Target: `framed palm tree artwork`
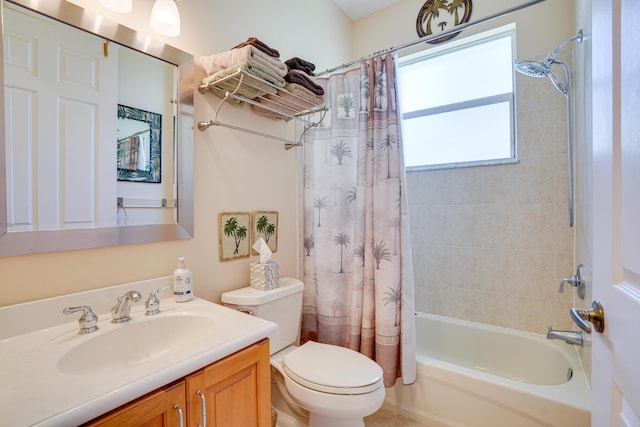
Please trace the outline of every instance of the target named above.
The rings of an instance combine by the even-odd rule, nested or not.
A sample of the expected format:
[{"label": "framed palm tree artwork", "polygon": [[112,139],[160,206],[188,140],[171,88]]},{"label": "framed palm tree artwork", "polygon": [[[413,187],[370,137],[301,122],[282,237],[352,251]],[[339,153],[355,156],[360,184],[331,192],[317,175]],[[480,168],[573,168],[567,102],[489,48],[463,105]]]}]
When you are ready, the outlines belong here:
[{"label": "framed palm tree artwork", "polygon": [[[253,227],[252,246],[261,236],[268,246],[272,253],[277,252],[278,244],[278,211],[255,211],[253,214]],[[251,248],[252,255],[258,255],[258,252]]]},{"label": "framed palm tree artwork", "polygon": [[219,228],[218,232],[219,240],[219,259],[221,262],[248,257],[250,253],[251,213],[247,212],[219,212],[218,222]]}]

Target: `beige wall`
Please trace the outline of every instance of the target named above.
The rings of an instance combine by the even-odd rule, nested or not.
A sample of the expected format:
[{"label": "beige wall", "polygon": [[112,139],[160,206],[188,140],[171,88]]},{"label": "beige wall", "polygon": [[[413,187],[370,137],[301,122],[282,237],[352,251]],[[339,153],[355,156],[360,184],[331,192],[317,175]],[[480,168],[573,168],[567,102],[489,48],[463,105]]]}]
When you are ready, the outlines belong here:
[{"label": "beige wall", "polygon": [[[568,311],[574,302],[574,291],[570,287],[562,296],[558,292],[560,279],[574,273],[573,229],[567,226],[567,181],[566,100],[547,80],[529,78],[518,74],[516,78],[517,138],[519,163],[515,164],[408,173],[408,181],[416,289],[416,310],[544,334],[548,324],[557,329],[572,329]],[[517,23],[517,59],[540,59],[563,39],[575,33],[574,3],[548,1],[471,29],[464,34],[471,34],[511,22]],[[389,8],[360,20],[354,24],[354,54],[360,56],[392,46],[416,40],[415,19],[423,1],[403,0]],[[513,1],[475,1],[471,19],[476,20],[513,6]]]},{"label": "beige wall", "polygon": [[[559,41],[572,34],[574,18],[574,0],[564,0],[560,1],[545,1],[502,18],[495,19],[466,30],[464,34],[472,34],[512,22],[516,23],[518,30],[517,50],[520,57],[527,58],[552,50]],[[353,55],[357,58],[394,46],[398,46],[419,39],[415,29],[417,14],[424,2],[423,0],[402,0],[387,8],[354,22],[353,45]],[[525,0],[516,2],[512,0],[474,0],[471,21],[479,20],[526,2]]]},{"label": "beige wall", "polygon": [[[218,261],[217,215],[222,211],[276,210],[280,212],[278,246],[274,259],[280,262],[283,275],[298,276],[298,214],[299,150],[284,151],[281,143],[220,128],[212,128],[205,132],[195,131],[195,187],[195,236],[194,240],[12,257],[0,258],[0,274],[4,288],[0,295],[0,306],[171,274],[176,266],[178,256],[184,256],[194,275],[195,294],[216,301],[221,292],[248,284],[248,263],[256,257],[222,263]],[[175,38],[157,37],[197,56],[210,54],[225,50],[251,36],[256,36],[281,52],[282,59],[298,56],[315,63],[320,69],[330,67],[350,59],[351,23],[332,2],[316,2],[312,14],[303,3],[296,0],[261,1],[253,0],[239,3],[219,0],[189,0],[178,2],[182,20],[182,34]],[[253,114],[247,109],[226,106],[221,112],[220,119],[284,137],[294,137],[293,125],[279,123]],[[134,10],[125,16],[102,9],[95,0],[73,0],[78,4],[116,20],[145,34],[153,34],[147,23],[153,1],[134,1]],[[196,121],[212,119],[219,100],[215,96],[195,93],[195,117]]]},{"label": "beige wall", "polygon": [[[285,151],[280,143],[220,128],[211,128],[205,132],[195,131],[195,240],[4,258],[0,260],[0,271],[7,287],[0,298],[0,306],[169,274],[174,270],[177,256],[185,256],[194,276],[196,294],[217,301],[221,292],[246,284],[249,259],[220,263],[218,259],[217,214],[222,211],[276,210],[280,212],[279,250],[273,257],[281,263],[283,275],[298,276],[300,150]],[[443,183],[470,190],[457,192],[450,206],[429,201],[426,195],[419,202],[429,209],[455,210],[454,217],[479,217],[476,204],[482,194],[483,211],[500,204],[495,197],[515,197],[540,206],[551,203],[557,214],[537,225],[527,225],[531,233],[543,232],[545,244],[539,248],[491,246],[482,256],[464,245],[447,249],[448,264],[430,276],[448,275],[461,285],[441,293],[442,303],[440,309],[450,311],[457,300],[470,318],[478,319],[478,306],[484,307],[481,316],[484,321],[538,332],[550,322],[556,327],[569,326],[562,312],[569,303],[569,293],[560,299],[557,294],[559,279],[573,272],[573,257],[570,233],[562,229],[565,219],[564,194],[564,155],[564,126],[553,121],[564,116],[563,98],[547,82],[518,76],[518,127],[522,164],[489,168],[482,172],[475,168],[462,170],[452,179],[445,178],[452,172],[426,173],[439,176]],[[240,9],[232,1],[190,0],[178,3],[182,19],[182,34],[174,39],[158,37],[197,56],[222,51],[250,36],[256,36],[279,50],[283,59],[300,56],[313,62],[322,70],[381,49],[416,39],[415,17],[423,1],[403,0],[391,7],[351,24],[332,2],[316,2],[312,17],[301,2],[286,0],[274,2],[246,1]],[[573,2],[546,2],[515,14],[518,30],[518,58],[535,58],[545,53],[573,32]],[[294,137],[293,126],[251,114],[247,109],[225,106],[220,119],[286,137]],[[147,34],[152,34],[147,21],[153,1],[135,2],[132,14],[120,15],[102,9],[94,0],[73,0],[77,3]],[[490,188],[495,175],[528,176],[536,183],[521,181],[518,193],[511,186],[504,195]],[[210,120],[218,103],[217,97],[195,94],[195,120]],[[474,1],[473,20],[513,5],[506,1]],[[478,261],[495,272],[482,271],[483,283],[474,286],[464,273],[478,268]],[[486,233],[488,224],[478,227],[466,222],[463,229]],[[534,309],[542,304],[550,313],[534,320]],[[511,208],[516,219],[521,218],[522,201],[517,201]],[[505,289],[489,279],[496,274],[501,281],[510,276]],[[482,191],[464,183],[467,178],[483,183]],[[528,214],[545,218],[550,209],[533,210]],[[512,240],[521,241],[521,228],[510,230]],[[474,31],[510,22],[505,17]],[[418,304],[428,304],[423,290],[417,290]],[[542,132],[539,123],[553,123],[551,133]],[[543,185],[554,187],[549,193],[536,186],[542,177]],[[415,252],[424,255],[427,249],[426,239]],[[549,230],[560,230],[560,239],[553,240]],[[513,307],[529,307],[513,317]],[[417,278],[426,282],[426,274],[417,269]],[[505,256],[489,257],[490,252],[499,252]],[[456,236],[452,229],[445,241]],[[463,263],[465,253],[473,256]],[[492,312],[488,307],[500,307]]]}]

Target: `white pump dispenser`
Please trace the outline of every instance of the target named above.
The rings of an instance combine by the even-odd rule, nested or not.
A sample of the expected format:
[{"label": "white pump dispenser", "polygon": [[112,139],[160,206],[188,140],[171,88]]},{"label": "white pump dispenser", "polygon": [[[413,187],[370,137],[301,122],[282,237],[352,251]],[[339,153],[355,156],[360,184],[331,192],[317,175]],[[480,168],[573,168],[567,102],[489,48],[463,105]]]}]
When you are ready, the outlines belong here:
[{"label": "white pump dispenser", "polygon": [[176,302],[185,302],[190,300],[193,296],[192,289],[192,272],[185,266],[184,257],[178,257],[178,267],[173,274],[173,286],[174,298]]}]

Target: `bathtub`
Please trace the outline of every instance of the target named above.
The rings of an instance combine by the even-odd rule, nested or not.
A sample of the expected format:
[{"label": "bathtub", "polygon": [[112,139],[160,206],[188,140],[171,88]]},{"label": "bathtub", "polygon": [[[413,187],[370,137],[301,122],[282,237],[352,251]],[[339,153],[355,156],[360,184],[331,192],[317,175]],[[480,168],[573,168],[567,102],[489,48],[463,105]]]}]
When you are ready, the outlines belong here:
[{"label": "bathtub", "polygon": [[388,389],[384,407],[432,427],[531,427],[535,426],[574,427],[590,427],[590,409],[591,395],[588,383],[575,347],[564,342],[547,340],[545,336],[420,313],[416,317],[417,381],[409,386],[403,386],[399,380],[395,386]]}]

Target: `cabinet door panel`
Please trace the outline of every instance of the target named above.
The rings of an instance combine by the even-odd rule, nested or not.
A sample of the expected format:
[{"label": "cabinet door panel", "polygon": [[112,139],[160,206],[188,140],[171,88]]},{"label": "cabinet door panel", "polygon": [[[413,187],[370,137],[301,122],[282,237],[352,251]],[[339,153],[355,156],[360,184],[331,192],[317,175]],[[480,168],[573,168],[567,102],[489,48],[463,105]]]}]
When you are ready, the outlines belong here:
[{"label": "cabinet door panel", "polygon": [[182,411],[183,421],[186,422],[186,401],[184,380],[164,388],[157,390],[98,418],[84,425],[84,427],[129,427],[133,426],[142,427],[158,427],[179,426],[179,411],[173,407],[177,404]]},{"label": "cabinet door panel", "polygon": [[267,339],[257,344],[242,350],[213,365],[209,366],[187,378],[187,388],[189,404],[189,424],[195,427],[202,422],[202,400],[198,392],[205,395],[207,426],[234,427],[269,426],[271,421],[269,344]]}]

